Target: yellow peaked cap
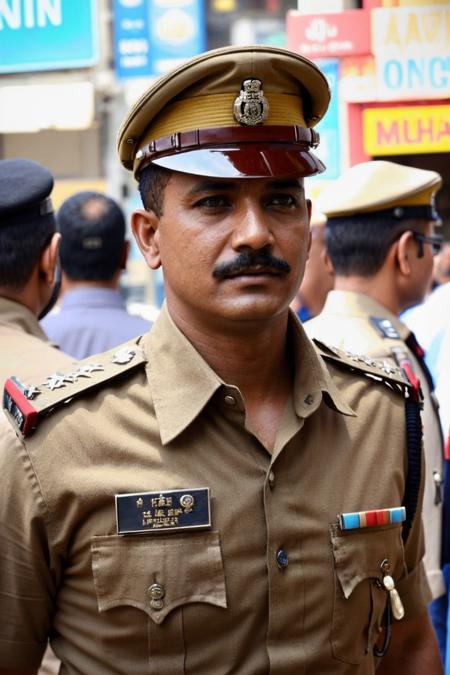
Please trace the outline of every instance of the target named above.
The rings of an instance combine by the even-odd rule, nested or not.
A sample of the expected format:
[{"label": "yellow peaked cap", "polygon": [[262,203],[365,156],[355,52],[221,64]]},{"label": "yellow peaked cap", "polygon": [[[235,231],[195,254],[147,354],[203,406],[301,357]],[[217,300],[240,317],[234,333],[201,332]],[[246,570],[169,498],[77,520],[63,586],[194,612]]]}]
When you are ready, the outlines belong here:
[{"label": "yellow peaked cap", "polygon": [[381,160],[375,160],[354,165],[328,186],[322,190],[317,200],[316,207],[329,218],[355,215],[359,213],[371,213],[401,206],[427,206],[433,204],[434,195],[442,185],[442,177],[436,172],[403,165],[392,162]]}]

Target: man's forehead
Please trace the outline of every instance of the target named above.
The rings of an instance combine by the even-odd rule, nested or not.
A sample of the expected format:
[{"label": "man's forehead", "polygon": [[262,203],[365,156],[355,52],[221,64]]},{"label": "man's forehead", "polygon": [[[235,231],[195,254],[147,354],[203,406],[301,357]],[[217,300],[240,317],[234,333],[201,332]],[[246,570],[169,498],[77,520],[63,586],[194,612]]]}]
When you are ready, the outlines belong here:
[{"label": "man's forehead", "polygon": [[189,192],[195,193],[213,191],[218,191],[231,192],[235,191],[246,192],[254,190],[292,189],[304,191],[303,178],[298,177],[292,178],[265,178],[237,179],[207,178],[200,176],[192,176],[174,171],[173,178],[175,183],[183,183],[187,188]]}]

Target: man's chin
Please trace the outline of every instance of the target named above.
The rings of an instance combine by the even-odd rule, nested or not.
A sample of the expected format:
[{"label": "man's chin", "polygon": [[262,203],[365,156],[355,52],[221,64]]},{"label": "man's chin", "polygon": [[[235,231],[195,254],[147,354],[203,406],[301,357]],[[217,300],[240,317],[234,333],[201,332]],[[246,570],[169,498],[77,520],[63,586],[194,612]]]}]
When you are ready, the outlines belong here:
[{"label": "man's chin", "polygon": [[261,322],[274,320],[281,315],[287,313],[289,306],[289,300],[282,302],[278,299],[270,302],[266,301],[258,301],[255,298],[251,300],[240,299],[234,303],[223,308],[222,318],[225,320],[250,322],[255,321]]}]

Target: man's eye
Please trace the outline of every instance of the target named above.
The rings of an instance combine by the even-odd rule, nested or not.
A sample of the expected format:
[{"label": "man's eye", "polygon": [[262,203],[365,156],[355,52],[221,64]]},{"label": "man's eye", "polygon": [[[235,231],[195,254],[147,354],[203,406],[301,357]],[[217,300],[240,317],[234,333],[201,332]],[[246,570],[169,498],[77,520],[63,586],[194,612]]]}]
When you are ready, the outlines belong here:
[{"label": "man's eye", "polygon": [[293,208],[297,206],[299,202],[297,198],[290,194],[278,194],[274,195],[268,199],[268,205],[277,206],[289,207]]},{"label": "man's eye", "polygon": [[226,197],[218,196],[209,196],[204,198],[203,198],[196,202],[195,206],[197,207],[210,209],[227,207],[229,205],[229,201]]}]

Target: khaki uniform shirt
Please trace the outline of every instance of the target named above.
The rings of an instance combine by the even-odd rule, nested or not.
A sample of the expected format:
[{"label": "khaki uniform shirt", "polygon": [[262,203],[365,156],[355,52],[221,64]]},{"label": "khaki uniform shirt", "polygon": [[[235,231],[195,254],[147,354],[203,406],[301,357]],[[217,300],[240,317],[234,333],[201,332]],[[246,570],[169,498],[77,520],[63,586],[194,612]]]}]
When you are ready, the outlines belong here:
[{"label": "khaki uniform shirt", "polygon": [[[91,360],[91,379],[66,384],[66,403],[41,422],[35,433],[21,441],[10,427],[0,442],[0,472],[3,477],[0,507],[8,516],[0,520],[0,616],[0,667],[30,668],[39,663],[48,633],[56,655],[63,661],[61,673],[163,675],[300,675],[304,673],[374,675],[373,643],[380,635],[387,597],[381,586],[381,562],[387,558],[408,618],[424,613],[430,595],[421,564],[423,546],[420,514],[414,520],[406,546],[402,541],[400,524],[341,532],[337,524],[337,514],[401,506],[404,493],[406,462],[403,394],[375,379],[323,361],[295,318],[290,321],[295,362],[295,383],[270,455],[252,433],[241,392],[218,377],[163,311],[151,331],[138,343],[143,351],[142,365],[133,370],[110,352]],[[117,534],[115,494],[132,494],[132,506],[138,514],[144,492],[189,491],[207,486],[211,492],[211,529]],[[99,377],[97,388],[80,392],[80,387],[93,385]],[[62,390],[47,395],[63,398]]]},{"label": "khaki uniform shirt", "polygon": [[34,378],[43,373],[48,374],[54,370],[70,368],[74,360],[50,344],[35,315],[25,306],[11,300],[0,297],[0,386],[2,391],[5,380],[12,375],[22,378]]},{"label": "khaki uniform shirt", "polygon": [[[441,569],[442,505],[440,498],[440,486],[443,476],[443,450],[439,419],[427,381],[414,354],[404,342],[410,333],[409,329],[393,314],[383,306],[365,294],[346,291],[331,291],[328,295],[325,305],[320,315],[305,324],[305,329],[310,337],[325,341],[338,347],[377,358],[394,358],[391,350],[401,346],[408,355],[414,370],[414,374],[420,379],[424,400],[423,420],[424,430],[424,446],[426,465],[426,475],[423,508],[425,543],[426,551],[424,561],[428,580],[434,599],[445,593],[445,586]],[[399,338],[388,338],[381,335],[369,317],[388,320],[398,334]]]},{"label": "khaki uniform shirt", "polygon": [[[5,382],[12,374],[23,380],[37,377],[39,373],[48,374],[50,369],[66,369],[73,363],[73,359],[60,351],[50,344],[35,315],[27,308],[21,304],[5,298],[0,297],[0,387],[2,391]],[[57,673],[59,669],[59,662],[48,648],[38,675],[52,675]]]}]

